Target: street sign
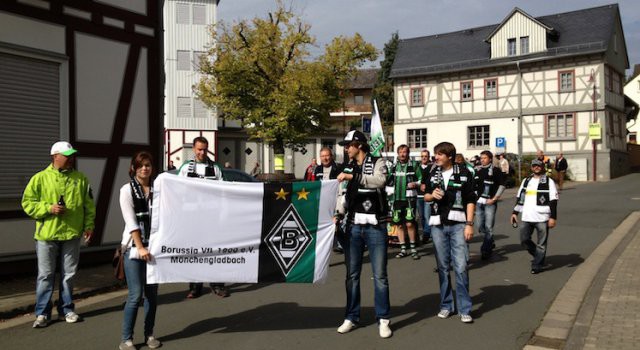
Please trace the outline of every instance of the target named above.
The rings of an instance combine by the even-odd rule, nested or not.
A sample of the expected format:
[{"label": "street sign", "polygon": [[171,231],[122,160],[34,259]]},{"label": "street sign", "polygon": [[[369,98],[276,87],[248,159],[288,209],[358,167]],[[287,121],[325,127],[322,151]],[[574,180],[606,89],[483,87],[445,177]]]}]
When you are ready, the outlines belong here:
[{"label": "street sign", "polygon": [[601,128],[599,123],[590,123],[589,126],[589,138],[592,140],[600,140],[601,138]]},{"label": "street sign", "polygon": [[506,148],[506,138],[504,137],[496,137],[495,147],[496,146],[498,148]]}]

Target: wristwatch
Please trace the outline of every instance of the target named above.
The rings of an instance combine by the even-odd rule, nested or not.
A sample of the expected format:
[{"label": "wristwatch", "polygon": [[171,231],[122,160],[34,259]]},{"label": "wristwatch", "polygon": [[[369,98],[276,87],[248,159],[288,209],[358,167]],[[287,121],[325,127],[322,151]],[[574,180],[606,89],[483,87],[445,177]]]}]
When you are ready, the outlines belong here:
[{"label": "wristwatch", "polygon": [[467,221],[464,223],[468,226],[474,226],[474,221]]}]

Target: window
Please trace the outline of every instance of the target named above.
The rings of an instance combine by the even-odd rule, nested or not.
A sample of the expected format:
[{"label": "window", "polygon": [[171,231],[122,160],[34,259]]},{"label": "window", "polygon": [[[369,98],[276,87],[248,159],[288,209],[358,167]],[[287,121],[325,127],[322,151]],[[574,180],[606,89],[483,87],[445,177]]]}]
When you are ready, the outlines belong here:
[{"label": "window", "polygon": [[190,118],[191,116],[191,97],[178,97],[177,100],[177,116],[180,118]]},{"label": "window", "polygon": [[497,90],[497,79],[488,79],[490,80],[485,80],[485,98],[496,98],[498,97]]},{"label": "window", "polygon": [[197,118],[204,118],[208,117],[208,111],[206,105],[201,101],[197,99],[194,99],[194,117]]},{"label": "window", "polygon": [[193,57],[193,65],[194,69],[199,71],[200,69],[200,63],[202,58],[206,57],[206,52],[200,51],[195,51]]},{"label": "window", "polygon": [[561,71],[557,74],[559,74],[559,91],[562,92],[572,92],[575,90],[574,83],[574,72],[573,70],[571,71]]},{"label": "window", "polygon": [[190,71],[191,69],[190,55],[190,51],[177,51],[177,70],[182,71]]},{"label": "window", "polygon": [[407,129],[407,145],[412,149],[427,149],[427,129]]},{"label": "window", "polygon": [[547,135],[547,139],[575,139],[575,121],[574,114],[570,113],[565,114],[559,114],[547,115],[547,125],[546,129]]},{"label": "window", "polygon": [[609,67],[605,66],[604,68],[605,76],[605,83],[607,91],[611,91],[612,89],[612,83],[611,70]]},{"label": "window", "polygon": [[468,145],[470,148],[481,147],[488,147],[490,144],[490,125],[483,125],[481,126],[472,126],[468,127]]},{"label": "window", "polygon": [[461,100],[464,101],[472,100],[473,98],[473,82],[469,81],[471,82],[461,82]]},{"label": "window", "polygon": [[178,24],[188,24],[190,23],[189,12],[189,4],[183,3],[177,3],[176,6],[176,20]]},{"label": "window", "polygon": [[508,39],[507,48],[508,51],[507,52],[508,56],[515,56],[516,54],[516,39],[514,38],[510,38],[512,39]]},{"label": "window", "polygon": [[525,37],[520,37],[520,53],[521,55],[528,54],[529,52],[529,37],[527,36],[523,36]]},{"label": "window", "polygon": [[359,105],[365,104],[364,103],[364,96],[360,95],[355,95],[354,98],[354,104]]},{"label": "window", "polygon": [[206,6],[202,5],[198,5],[194,4],[192,9],[193,15],[193,24],[196,25],[206,25]]},{"label": "window", "polygon": [[423,89],[421,88],[413,88],[410,90],[411,98],[411,106],[422,106],[423,104]]},{"label": "window", "polygon": [[633,144],[637,144],[637,132],[630,132],[629,134],[629,138],[628,142]]}]

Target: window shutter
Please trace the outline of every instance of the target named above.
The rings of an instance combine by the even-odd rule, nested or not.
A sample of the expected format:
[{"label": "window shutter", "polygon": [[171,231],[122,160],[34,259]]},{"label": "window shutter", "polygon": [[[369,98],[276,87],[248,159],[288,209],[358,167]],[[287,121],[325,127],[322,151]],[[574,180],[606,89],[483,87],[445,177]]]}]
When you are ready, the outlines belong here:
[{"label": "window shutter", "polygon": [[188,24],[190,23],[189,18],[189,4],[183,3],[177,3],[176,6],[176,20],[178,24]]},{"label": "window shutter", "polygon": [[177,100],[177,114],[179,118],[190,118],[191,116],[191,98],[189,97],[178,97]]},{"label": "window shutter", "polygon": [[60,139],[60,81],[59,64],[51,62],[13,55],[0,53],[0,126],[0,146],[3,162],[3,169],[0,173],[0,199],[16,199],[21,198],[23,191],[31,176],[43,169],[50,163],[50,146]]},{"label": "window shutter", "polygon": [[196,25],[205,25],[207,24],[206,19],[206,6],[202,5],[195,5],[194,3],[193,8],[193,24]]},{"label": "window shutter", "polygon": [[177,70],[182,71],[191,71],[190,51],[177,51]]}]

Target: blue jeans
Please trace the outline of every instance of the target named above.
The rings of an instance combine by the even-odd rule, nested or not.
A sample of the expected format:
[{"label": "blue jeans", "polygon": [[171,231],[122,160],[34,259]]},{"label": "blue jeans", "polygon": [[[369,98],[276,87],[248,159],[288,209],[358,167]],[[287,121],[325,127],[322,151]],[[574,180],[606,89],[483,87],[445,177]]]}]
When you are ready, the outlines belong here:
[{"label": "blue jeans", "polygon": [[478,228],[478,232],[483,236],[483,243],[481,247],[481,252],[490,254],[492,252],[494,245],[493,233],[493,229],[495,222],[495,215],[497,208],[497,203],[490,205],[476,203],[475,220],[475,224]]},{"label": "blue jeans", "polygon": [[353,224],[348,226],[348,236],[346,240],[345,254],[345,258],[347,270],[346,281],[346,286],[347,302],[345,314],[345,318],[355,323],[359,322],[361,309],[360,296],[360,281],[365,243],[368,248],[374,279],[374,298],[376,319],[389,319],[390,312],[389,289],[387,274],[387,249],[388,239],[385,224],[373,225],[357,225]]},{"label": "blue jeans", "polygon": [[445,310],[454,311],[453,297],[449,269],[450,265],[453,264],[453,270],[455,274],[457,307],[460,314],[469,315],[471,310],[472,305],[471,298],[469,294],[469,278],[467,268],[467,263],[469,256],[468,246],[464,238],[464,223],[452,225],[444,225],[432,226],[432,237],[436,253],[440,286],[440,309]]},{"label": "blue jeans", "polygon": [[425,202],[423,196],[418,195],[417,202],[417,206],[419,214],[421,218],[422,225],[423,231],[423,236],[425,240],[431,238],[431,226],[429,226],[429,221],[431,214],[431,205],[427,202]]},{"label": "blue jeans", "polygon": [[77,271],[79,257],[80,239],[76,238],[68,241],[36,241],[36,251],[38,267],[38,273],[36,285],[36,301],[35,310],[36,316],[43,315],[50,319],[52,309],[51,300],[54,288],[56,265],[60,263],[60,270],[59,299],[57,307],[59,315],[65,315],[70,312],[74,311],[73,294],[73,279]]},{"label": "blue jeans", "polygon": [[[535,270],[541,269],[544,265],[545,261],[548,237],[548,222],[523,222],[520,231],[521,244],[533,257],[531,268]],[[531,240],[534,228],[537,232],[537,244]]]},{"label": "blue jeans", "polygon": [[122,330],[122,341],[133,339],[133,331],[137,316],[139,304],[141,303],[144,295],[144,336],[147,337],[153,335],[157,305],[158,284],[146,284],[146,270],[147,264],[145,261],[136,259],[129,259],[129,251],[125,251],[124,265],[126,278],[128,289],[128,295],[124,311],[124,318]]}]

